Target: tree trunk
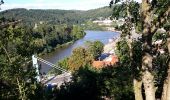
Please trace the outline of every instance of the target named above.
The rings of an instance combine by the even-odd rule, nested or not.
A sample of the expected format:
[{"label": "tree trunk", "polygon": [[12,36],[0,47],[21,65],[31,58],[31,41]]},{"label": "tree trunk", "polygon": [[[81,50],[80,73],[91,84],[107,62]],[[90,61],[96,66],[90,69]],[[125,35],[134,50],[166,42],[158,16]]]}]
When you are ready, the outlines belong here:
[{"label": "tree trunk", "polygon": [[167,94],[168,82],[168,81],[169,80],[165,79],[163,87],[163,90],[161,100],[166,100],[167,98],[166,99]]},{"label": "tree trunk", "polygon": [[[140,81],[136,79],[135,78],[135,73],[134,75],[133,84],[134,90],[135,100],[143,100],[142,93],[142,81]],[[131,66],[134,66],[131,68],[136,67],[138,67],[134,65],[133,59],[132,46],[132,39],[128,39],[128,44],[130,52],[130,56],[132,64],[131,62]],[[132,32],[132,34],[133,34],[133,33]]]},{"label": "tree trunk", "polygon": [[142,79],[144,87],[145,92],[145,96],[146,100],[155,100],[155,91],[154,80],[154,76],[151,71],[153,70],[152,59],[153,61],[152,52],[152,38],[154,33],[151,33],[151,29],[152,23],[151,25],[152,20],[151,15],[152,17],[152,14],[150,10],[151,9],[150,0],[142,0],[142,10],[141,8],[142,15],[142,19],[143,23],[142,28],[143,26],[142,39],[142,43],[143,41],[142,46],[143,50],[142,51],[143,55],[142,56]]},{"label": "tree trunk", "polygon": [[168,71],[168,75],[167,80],[168,80],[167,89],[166,96],[166,100],[170,100],[170,61],[168,67],[169,67]]},{"label": "tree trunk", "polygon": [[143,62],[142,63],[143,74],[142,79],[144,86],[145,92],[146,100],[155,100],[155,92],[154,81],[154,77],[150,71],[152,70],[150,70],[152,67],[152,56],[149,54],[145,54],[142,59]]},{"label": "tree trunk", "polygon": [[[170,100],[170,60],[168,60],[168,70],[167,83],[168,81],[167,87],[166,96],[166,100]],[[169,55],[170,57],[170,37],[167,38],[167,43]],[[170,31],[169,34],[168,36],[170,36]]]},{"label": "tree trunk", "polygon": [[135,100],[143,100],[142,93],[142,81],[140,81],[135,79],[133,80],[134,88]]}]

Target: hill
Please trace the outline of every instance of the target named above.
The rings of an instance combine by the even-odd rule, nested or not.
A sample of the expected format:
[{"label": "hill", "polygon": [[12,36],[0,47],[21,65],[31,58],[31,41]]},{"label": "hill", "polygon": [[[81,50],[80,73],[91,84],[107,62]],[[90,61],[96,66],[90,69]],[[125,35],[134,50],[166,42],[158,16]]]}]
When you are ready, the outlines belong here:
[{"label": "hill", "polygon": [[86,11],[72,10],[58,10],[60,9],[52,10],[47,10],[31,9],[29,10],[21,8],[8,10],[0,12],[0,18],[5,17],[5,18],[23,20],[24,23],[34,24],[35,23],[41,22],[41,21],[52,24],[65,24],[63,23],[70,24],[80,24],[86,21],[91,19],[92,20],[101,17],[105,17],[105,18],[110,16],[113,10],[108,7],[103,7],[101,8]]}]

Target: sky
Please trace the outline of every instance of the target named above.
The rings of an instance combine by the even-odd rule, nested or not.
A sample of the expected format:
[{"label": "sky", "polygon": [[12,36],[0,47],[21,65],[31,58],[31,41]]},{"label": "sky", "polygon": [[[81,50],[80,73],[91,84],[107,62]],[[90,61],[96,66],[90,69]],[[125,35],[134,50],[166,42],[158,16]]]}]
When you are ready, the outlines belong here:
[{"label": "sky", "polygon": [[5,3],[1,6],[1,9],[4,10],[15,8],[19,8],[34,9],[57,9],[74,10],[86,10],[98,8],[106,6],[108,6],[110,1],[112,0],[4,0]]}]

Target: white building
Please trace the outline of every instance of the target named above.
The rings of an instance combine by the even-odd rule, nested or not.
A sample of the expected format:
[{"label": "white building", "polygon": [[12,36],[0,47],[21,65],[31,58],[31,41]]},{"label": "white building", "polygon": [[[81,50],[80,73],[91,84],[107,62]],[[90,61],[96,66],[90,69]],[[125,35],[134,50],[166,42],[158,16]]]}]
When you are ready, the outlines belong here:
[{"label": "white building", "polygon": [[95,23],[101,26],[103,25],[108,26],[112,25],[112,20],[108,19],[104,19],[106,20],[96,20],[92,22]]}]

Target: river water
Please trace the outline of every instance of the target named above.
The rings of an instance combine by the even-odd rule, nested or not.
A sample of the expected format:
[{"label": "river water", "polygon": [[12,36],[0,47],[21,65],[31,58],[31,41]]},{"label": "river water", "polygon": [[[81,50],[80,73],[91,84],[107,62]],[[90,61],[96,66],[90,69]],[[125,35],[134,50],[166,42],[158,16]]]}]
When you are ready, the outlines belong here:
[{"label": "river water", "polygon": [[[107,44],[109,39],[114,38],[119,36],[119,33],[115,32],[107,31],[85,31],[86,33],[85,37],[76,41],[76,42],[65,47],[61,48],[58,49],[53,52],[46,55],[42,56],[42,58],[54,64],[60,60],[64,59],[65,57],[69,57],[71,54],[73,49],[80,46],[85,46],[85,42],[88,41],[94,41],[98,40],[105,44]],[[42,63],[41,64],[41,72],[45,72],[45,73],[49,71],[51,68],[51,67]]]}]

